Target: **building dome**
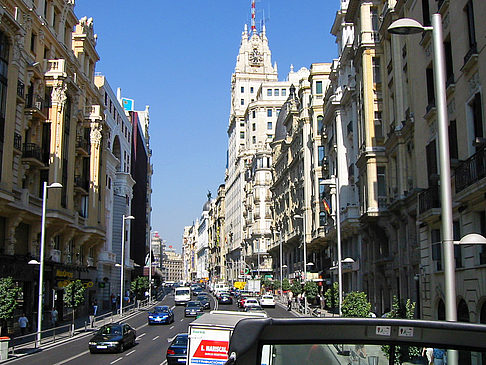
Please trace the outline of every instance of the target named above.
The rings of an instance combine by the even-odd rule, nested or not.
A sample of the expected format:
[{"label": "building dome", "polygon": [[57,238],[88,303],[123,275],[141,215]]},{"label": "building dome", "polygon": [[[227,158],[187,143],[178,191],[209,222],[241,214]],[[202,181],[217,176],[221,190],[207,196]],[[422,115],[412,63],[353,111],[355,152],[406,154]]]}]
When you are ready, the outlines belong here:
[{"label": "building dome", "polygon": [[203,211],[210,211],[211,204],[209,200],[208,201],[207,200],[203,206]]}]

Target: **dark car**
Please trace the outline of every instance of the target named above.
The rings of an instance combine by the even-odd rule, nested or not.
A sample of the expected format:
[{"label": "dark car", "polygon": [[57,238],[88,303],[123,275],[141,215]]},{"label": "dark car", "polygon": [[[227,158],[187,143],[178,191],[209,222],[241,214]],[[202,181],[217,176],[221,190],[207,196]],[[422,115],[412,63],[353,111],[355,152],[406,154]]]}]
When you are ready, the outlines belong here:
[{"label": "dark car", "polygon": [[193,289],[192,290],[193,296],[197,296],[203,291],[201,287],[197,287]]},{"label": "dark car", "polygon": [[205,309],[209,309],[211,308],[210,301],[208,297],[209,296],[203,295],[198,295],[196,299],[200,302],[204,310]]},{"label": "dark car", "polygon": [[113,323],[102,326],[89,341],[89,350],[91,353],[102,352],[123,352],[127,347],[135,345],[136,331],[129,325],[125,323],[120,324],[116,323]]},{"label": "dark car", "polygon": [[186,305],[185,312],[185,316],[187,317],[192,316],[196,317],[201,314],[203,313],[203,308],[200,302],[198,301],[189,301]]},{"label": "dark car", "polygon": [[231,296],[229,295],[222,295],[218,297],[218,303],[221,304],[232,304],[233,302],[233,300]]},{"label": "dark car", "polygon": [[187,332],[182,334],[179,334],[175,337],[167,350],[166,357],[167,365],[185,365],[187,361],[187,354],[188,336]]},{"label": "dark car", "polygon": [[162,323],[167,324],[174,322],[174,314],[172,310],[167,306],[157,306],[153,308],[153,310],[148,313],[148,323],[149,325],[154,324],[158,324]]}]

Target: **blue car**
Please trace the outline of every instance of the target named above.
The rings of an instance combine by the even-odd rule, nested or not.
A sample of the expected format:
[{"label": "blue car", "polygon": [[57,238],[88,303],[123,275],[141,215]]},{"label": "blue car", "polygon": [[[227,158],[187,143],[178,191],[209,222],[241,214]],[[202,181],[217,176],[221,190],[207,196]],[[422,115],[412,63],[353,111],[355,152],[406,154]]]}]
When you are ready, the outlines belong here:
[{"label": "blue car", "polygon": [[174,314],[172,310],[167,306],[156,306],[153,310],[148,313],[148,323],[149,325],[154,324],[162,324],[160,323],[168,324],[174,322]]}]

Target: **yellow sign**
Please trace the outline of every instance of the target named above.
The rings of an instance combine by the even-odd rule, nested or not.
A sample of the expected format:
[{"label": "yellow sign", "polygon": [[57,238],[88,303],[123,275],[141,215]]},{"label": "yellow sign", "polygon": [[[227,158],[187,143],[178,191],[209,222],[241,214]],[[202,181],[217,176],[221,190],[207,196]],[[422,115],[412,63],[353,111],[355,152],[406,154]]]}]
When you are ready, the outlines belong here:
[{"label": "yellow sign", "polygon": [[74,276],[72,272],[69,272],[65,270],[58,270],[60,269],[56,270],[56,276],[58,277],[73,278],[73,276]]},{"label": "yellow sign", "polygon": [[246,284],[246,282],[235,282],[234,285],[234,287],[241,290],[245,288]]},{"label": "yellow sign", "polygon": [[[71,281],[72,280],[65,280],[63,281],[59,281],[57,282],[57,286],[60,288],[62,288],[68,285]],[[90,288],[94,286],[94,283],[91,281],[86,281],[88,282],[83,282],[83,287],[86,288]]]}]

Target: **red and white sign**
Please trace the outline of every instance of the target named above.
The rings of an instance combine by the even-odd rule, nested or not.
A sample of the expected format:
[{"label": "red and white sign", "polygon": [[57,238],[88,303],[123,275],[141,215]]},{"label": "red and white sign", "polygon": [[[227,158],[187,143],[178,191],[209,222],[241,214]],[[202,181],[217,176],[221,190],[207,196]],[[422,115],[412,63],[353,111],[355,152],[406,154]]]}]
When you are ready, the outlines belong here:
[{"label": "red and white sign", "polygon": [[227,360],[228,356],[229,342],[225,341],[202,340],[199,345],[194,354],[194,357],[210,359],[218,359]]}]

